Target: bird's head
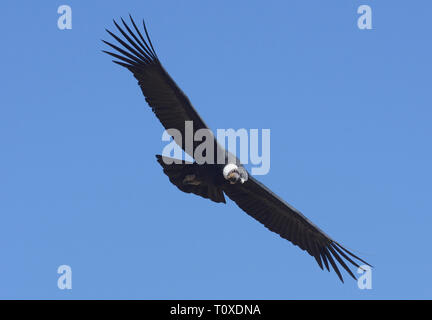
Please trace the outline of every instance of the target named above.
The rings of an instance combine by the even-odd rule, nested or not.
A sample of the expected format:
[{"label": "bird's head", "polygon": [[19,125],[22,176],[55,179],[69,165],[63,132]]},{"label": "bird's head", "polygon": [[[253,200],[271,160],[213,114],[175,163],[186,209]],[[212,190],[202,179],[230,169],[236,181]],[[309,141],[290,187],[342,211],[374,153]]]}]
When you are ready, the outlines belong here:
[{"label": "bird's head", "polygon": [[237,183],[240,179],[240,175],[238,171],[236,170],[231,171],[228,175],[227,178],[227,180],[232,184],[233,184]]},{"label": "bird's head", "polygon": [[244,183],[245,182],[247,178],[245,178],[242,174],[241,169],[235,164],[230,163],[224,166],[223,172],[224,178],[230,182],[230,184],[234,184],[239,183],[237,182]]}]

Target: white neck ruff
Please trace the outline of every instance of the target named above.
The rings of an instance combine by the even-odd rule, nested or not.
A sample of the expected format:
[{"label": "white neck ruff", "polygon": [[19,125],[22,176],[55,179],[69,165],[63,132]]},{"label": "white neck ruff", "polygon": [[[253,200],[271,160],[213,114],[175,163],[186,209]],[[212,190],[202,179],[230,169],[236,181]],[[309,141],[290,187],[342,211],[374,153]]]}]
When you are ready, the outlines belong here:
[{"label": "white neck ruff", "polygon": [[236,164],[230,163],[226,165],[225,166],[223,170],[223,175],[225,179],[228,179],[228,175],[234,170],[237,170],[238,168],[238,166]]}]

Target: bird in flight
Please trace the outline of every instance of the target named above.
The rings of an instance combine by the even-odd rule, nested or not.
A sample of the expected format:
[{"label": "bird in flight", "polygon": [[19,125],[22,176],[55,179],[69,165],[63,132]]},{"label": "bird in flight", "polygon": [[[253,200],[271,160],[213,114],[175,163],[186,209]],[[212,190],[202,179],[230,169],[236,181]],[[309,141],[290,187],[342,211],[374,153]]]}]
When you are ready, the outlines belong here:
[{"label": "bird in flight", "polygon": [[[315,259],[321,269],[332,267],[343,283],[343,278],[338,265],[342,266],[352,278],[356,278],[347,263],[359,267],[358,261],[369,264],[345,248],[326,234],[299,211],[287,203],[268,188],[251,176],[236,157],[223,149],[222,151],[226,161],[221,164],[217,161],[206,163],[198,162],[196,158],[194,162],[179,161],[156,154],[157,160],[170,181],[182,191],[186,193],[192,193],[218,203],[225,203],[225,195],[233,201],[244,211],[262,224],[267,228],[305,251]],[[114,52],[102,51],[117,59],[112,61],[129,70],[137,80],[146,101],[165,129],[177,129],[181,134],[181,139],[173,136],[174,140],[182,149],[193,157],[195,155],[186,148],[185,122],[192,121],[194,133],[200,129],[210,130],[201,118],[187,97],[165,70],[158,58],[143,20],[145,38],[130,15],[130,25],[121,19],[122,28],[114,19],[115,26],[123,37],[106,30],[117,42],[116,44],[101,40],[115,51]],[[214,140],[215,156],[223,148]],[[197,147],[197,142],[193,141],[192,151]]]}]

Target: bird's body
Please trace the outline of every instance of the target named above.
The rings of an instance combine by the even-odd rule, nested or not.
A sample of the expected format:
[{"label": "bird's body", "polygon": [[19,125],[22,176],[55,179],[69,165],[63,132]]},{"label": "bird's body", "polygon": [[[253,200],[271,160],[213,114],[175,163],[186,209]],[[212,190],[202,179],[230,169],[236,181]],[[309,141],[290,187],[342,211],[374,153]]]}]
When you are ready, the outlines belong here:
[{"label": "bird's body", "polygon": [[[213,136],[214,142],[214,155],[212,163],[203,163],[195,157],[195,162],[191,163],[180,161],[158,155],[155,157],[170,181],[182,191],[188,193],[192,193],[219,203],[226,203],[225,195],[233,201],[243,210],[270,230],[278,234],[307,252],[314,257],[321,268],[326,267],[330,272],[330,265],[343,282],[342,276],[337,265],[338,262],[354,279],[355,277],[345,261],[359,267],[355,260],[368,264],[332,239],[296,209],[291,206],[250,175],[237,158],[222,148]],[[173,135],[174,140],[188,153],[193,157],[198,144],[194,141],[190,151],[185,140],[186,135],[185,122],[192,121],[194,132],[201,129],[210,130],[193,107],[188,98],[169,75],[162,66],[153,47],[144,23],[143,23],[146,39],[142,35],[134,21],[130,18],[134,31],[121,19],[126,32],[114,21],[115,25],[125,40],[106,30],[122,47],[103,41],[118,53],[104,51],[118,60],[113,61],[126,68],[133,73],[148,103],[159,120],[166,129],[177,129],[181,134],[181,139]],[[224,154],[224,162],[218,162],[216,158],[219,153]]]}]

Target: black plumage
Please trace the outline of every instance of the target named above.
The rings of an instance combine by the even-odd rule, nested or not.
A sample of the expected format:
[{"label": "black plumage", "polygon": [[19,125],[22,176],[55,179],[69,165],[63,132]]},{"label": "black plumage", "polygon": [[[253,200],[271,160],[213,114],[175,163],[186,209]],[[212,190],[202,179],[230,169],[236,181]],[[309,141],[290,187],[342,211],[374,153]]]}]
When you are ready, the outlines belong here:
[{"label": "black plumage", "polygon": [[[359,268],[359,262],[370,265],[332,239],[308,219],[300,212],[291,206],[254,178],[249,175],[247,180],[243,183],[231,183],[222,176],[220,165],[189,163],[184,162],[168,164],[161,156],[157,155],[157,160],[172,183],[178,187],[183,192],[195,194],[213,201],[225,203],[224,194],[237,204],[241,209],[268,228],[307,252],[316,260],[321,269],[325,268],[330,271],[330,265],[342,282],[343,280],[338,264],[356,279],[347,262]],[[158,58],[143,21],[145,39],[131,16],[130,18],[132,28],[121,19],[124,30],[114,21],[116,27],[124,39],[107,30],[107,31],[121,46],[115,45],[105,41],[115,52],[103,51],[115,58],[114,62],[130,70],[138,81],[147,102],[159,120],[166,129],[174,128],[182,133],[183,141],[176,141],[185,151],[185,121],[193,121],[194,131],[208,128],[190,102],[188,98],[164,69]],[[213,136],[216,148],[220,147]],[[244,170],[237,158],[237,165]],[[194,142],[193,151],[199,142]]]}]

